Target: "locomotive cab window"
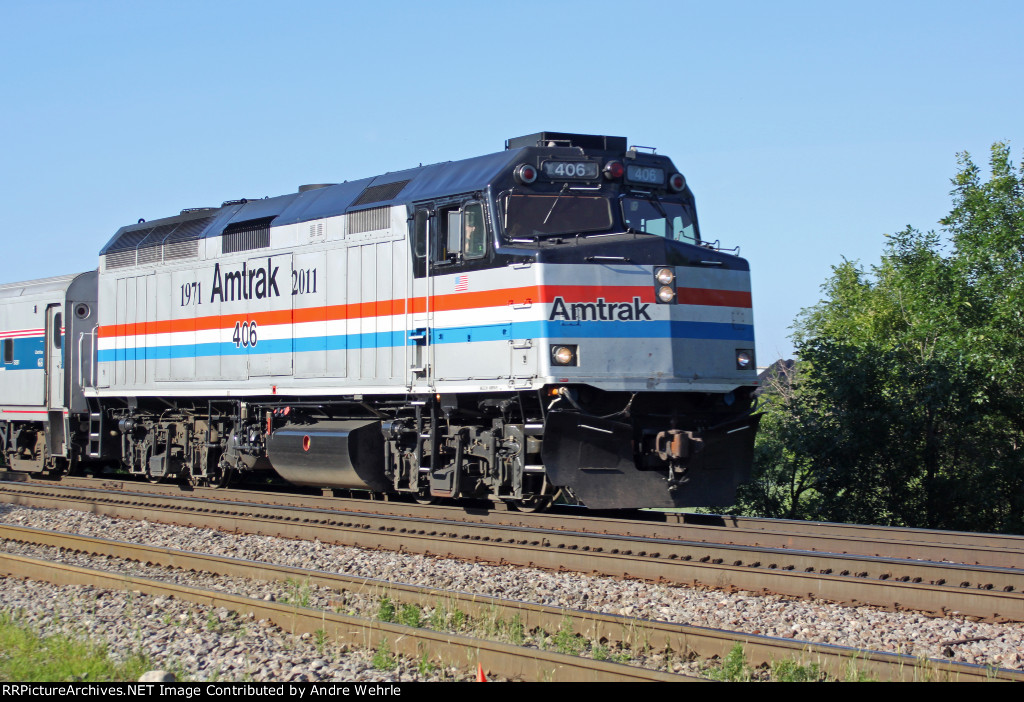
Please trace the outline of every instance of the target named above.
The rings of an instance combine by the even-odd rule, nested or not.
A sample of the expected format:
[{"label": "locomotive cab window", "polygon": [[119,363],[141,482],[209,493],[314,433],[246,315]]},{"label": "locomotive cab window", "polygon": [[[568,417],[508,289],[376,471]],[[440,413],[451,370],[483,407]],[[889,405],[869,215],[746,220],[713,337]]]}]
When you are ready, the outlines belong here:
[{"label": "locomotive cab window", "polygon": [[443,251],[443,258],[456,261],[461,250],[461,211],[457,210],[450,210],[445,213],[446,227],[446,234],[445,243]]},{"label": "locomotive cab window", "polygon": [[631,230],[663,237],[669,239],[689,243],[697,243],[699,239],[695,222],[688,209],[683,203],[635,198],[626,198],[622,201],[623,223]]},{"label": "locomotive cab window", "polygon": [[487,251],[487,236],[482,204],[478,202],[470,202],[457,209],[453,208],[440,211],[439,222],[442,229],[435,245],[434,262],[456,262],[483,258]]},{"label": "locomotive cab window", "polygon": [[504,200],[505,233],[510,238],[542,237],[604,231],[610,229],[613,223],[611,205],[608,197],[559,193],[555,194],[509,194]]},{"label": "locomotive cab window", "polygon": [[426,209],[417,209],[414,214],[412,232],[412,245],[414,268],[414,274],[418,277],[424,276],[425,271],[425,262],[427,249],[428,231],[430,224],[430,211]]},{"label": "locomotive cab window", "polygon": [[462,226],[462,253],[466,259],[475,259],[483,257],[486,252],[486,238],[482,205],[478,203],[468,203],[463,207]]}]

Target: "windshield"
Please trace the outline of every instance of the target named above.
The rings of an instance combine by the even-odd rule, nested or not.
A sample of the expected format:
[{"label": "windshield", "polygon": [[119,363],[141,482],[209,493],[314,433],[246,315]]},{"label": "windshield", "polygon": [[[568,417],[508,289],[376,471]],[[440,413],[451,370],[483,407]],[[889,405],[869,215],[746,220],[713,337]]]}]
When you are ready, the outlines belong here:
[{"label": "windshield", "polygon": [[688,209],[682,203],[633,198],[624,198],[622,202],[623,220],[627,227],[635,231],[661,236],[665,238],[688,243],[699,243],[694,221]]},{"label": "windshield", "polygon": [[607,197],[563,194],[526,195],[522,194],[509,194],[505,201],[505,234],[510,238],[530,238],[539,236],[572,235],[587,232],[608,230],[612,225],[611,204]]}]

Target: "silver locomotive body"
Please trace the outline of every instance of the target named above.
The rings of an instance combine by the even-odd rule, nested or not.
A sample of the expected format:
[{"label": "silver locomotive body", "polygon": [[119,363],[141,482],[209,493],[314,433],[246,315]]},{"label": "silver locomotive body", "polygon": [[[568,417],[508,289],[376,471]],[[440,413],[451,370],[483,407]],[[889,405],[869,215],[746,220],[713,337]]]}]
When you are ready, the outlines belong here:
[{"label": "silver locomotive body", "polygon": [[691,191],[669,158],[626,148],[625,138],[543,133],[509,141],[504,152],[335,185],[305,187],[295,194],[261,200],[238,200],[120,229],[101,252],[98,287],[99,324],[72,341],[85,349],[80,380],[93,430],[109,440],[79,450],[82,462],[118,462],[140,476],[221,484],[241,472],[272,470],[291,483],[327,488],[414,494],[421,497],[481,497],[538,506],[555,496],[598,508],[727,504],[748,472],[757,418],[750,413],[756,380],[749,273],[745,260],[701,241]]}]

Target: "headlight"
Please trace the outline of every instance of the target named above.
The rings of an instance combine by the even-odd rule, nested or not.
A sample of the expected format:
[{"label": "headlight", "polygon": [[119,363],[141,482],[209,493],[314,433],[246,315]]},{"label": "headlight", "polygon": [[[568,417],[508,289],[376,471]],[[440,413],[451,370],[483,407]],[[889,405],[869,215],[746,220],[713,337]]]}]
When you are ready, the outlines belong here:
[{"label": "headlight", "polygon": [[660,301],[664,303],[668,303],[672,301],[675,296],[675,291],[669,286],[667,285],[660,288],[657,294]]},{"label": "headlight", "polygon": [[675,278],[673,270],[669,268],[659,268],[656,272],[656,280],[662,285],[671,285]]},{"label": "headlight", "polygon": [[753,367],[754,358],[753,349],[738,349],[736,352],[736,368],[739,370],[747,370]]},{"label": "headlight", "polygon": [[571,345],[553,345],[551,348],[551,357],[553,365],[564,366],[577,365],[576,354],[576,347]]}]

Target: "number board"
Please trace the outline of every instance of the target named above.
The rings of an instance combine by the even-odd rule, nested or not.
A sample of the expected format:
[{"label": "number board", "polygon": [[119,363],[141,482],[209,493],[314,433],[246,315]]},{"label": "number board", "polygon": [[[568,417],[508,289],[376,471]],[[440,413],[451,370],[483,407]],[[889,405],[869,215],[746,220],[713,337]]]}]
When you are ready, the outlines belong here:
[{"label": "number board", "polygon": [[592,180],[597,178],[599,171],[597,162],[589,161],[545,161],[543,165],[544,174],[551,179],[568,180]]},{"label": "number board", "polygon": [[626,179],[631,182],[649,185],[664,185],[665,181],[665,170],[661,168],[631,164],[627,166]]}]

